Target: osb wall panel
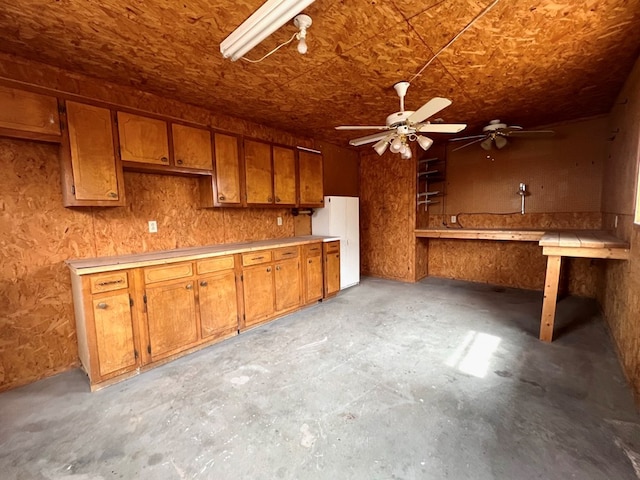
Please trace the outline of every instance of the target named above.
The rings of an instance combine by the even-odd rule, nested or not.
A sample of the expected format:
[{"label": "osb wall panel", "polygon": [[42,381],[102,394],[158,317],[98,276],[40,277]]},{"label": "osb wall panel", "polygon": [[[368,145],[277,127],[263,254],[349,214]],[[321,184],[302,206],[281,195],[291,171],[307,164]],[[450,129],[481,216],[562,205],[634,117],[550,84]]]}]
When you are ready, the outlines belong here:
[{"label": "osb wall panel", "polygon": [[525,211],[530,213],[565,212],[599,212],[601,208],[601,196],[603,167],[609,135],[606,117],[599,117],[551,127],[557,134],[549,138],[521,138],[509,139],[509,143],[501,150],[485,151],[477,144],[455,151],[463,142],[449,143],[448,150],[446,180],[446,197],[442,211],[450,215],[462,212],[481,213],[507,213],[520,211],[521,201],[517,191],[521,182],[526,184],[529,193],[525,200]]},{"label": "osb wall panel", "polygon": [[[536,242],[515,242],[429,239],[428,273],[432,276],[445,277],[512,287],[543,290],[546,267],[546,257],[542,255],[542,250]],[[493,215],[482,214],[460,216],[460,224],[467,228],[560,229],[600,229],[602,224],[601,213],[584,213]],[[585,297],[595,298],[600,288],[603,262],[598,260],[566,258],[563,262],[563,275],[562,292]],[[449,221],[441,215],[429,215],[429,225],[434,228],[442,228],[444,221]]]},{"label": "osb wall panel", "polygon": [[63,209],[59,180],[59,170],[56,146],[44,144],[0,139],[0,232],[0,348],[0,390],[24,383],[78,364],[74,319],[69,272],[63,263],[66,258],[96,254],[91,233],[92,212]]},{"label": "osb wall panel", "polygon": [[413,231],[415,222],[415,162],[400,159],[397,154],[387,153],[381,157],[368,151],[362,153],[360,159],[360,200],[361,228],[360,235],[361,269],[362,274],[406,281],[415,281],[415,264],[416,242]]},{"label": "osb wall panel", "polygon": [[635,190],[638,168],[638,158],[640,158],[640,144],[638,137],[640,130],[640,59],[639,59],[612,108],[608,130],[611,138],[604,176],[602,210],[607,213],[626,214],[633,214],[634,210]]},{"label": "osb wall panel", "polygon": [[329,196],[351,196],[355,197],[359,196],[359,155],[357,151],[351,150],[324,142],[317,142],[316,147],[323,152],[324,195]]},{"label": "osb wall panel", "polygon": [[[603,210],[605,211],[604,222],[607,228],[613,228],[617,236],[630,241],[631,257],[628,261],[607,261],[604,279],[604,292],[601,297],[601,304],[626,375],[633,389],[638,403],[640,403],[640,312],[640,227],[633,224],[633,205],[637,187],[637,176],[640,136],[640,58],[615,103],[612,113],[612,126],[616,130],[615,139],[611,142],[604,183]],[[618,219],[618,227],[614,228],[616,215]]]},{"label": "osb wall panel", "polygon": [[[63,208],[59,180],[60,173],[57,146],[0,138],[0,226],[0,267],[0,391],[26,383],[78,365],[74,318],[69,271],[63,262],[68,259],[132,253],[210,244],[247,241],[294,236],[293,216],[286,209],[224,209],[198,209],[197,181],[190,178],[132,173],[126,171],[127,206],[122,208],[97,208],[69,209]],[[158,221],[158,233],[148,233],[148,220]],[[283,226],[277,226],[277,216],[283,217]]]}]

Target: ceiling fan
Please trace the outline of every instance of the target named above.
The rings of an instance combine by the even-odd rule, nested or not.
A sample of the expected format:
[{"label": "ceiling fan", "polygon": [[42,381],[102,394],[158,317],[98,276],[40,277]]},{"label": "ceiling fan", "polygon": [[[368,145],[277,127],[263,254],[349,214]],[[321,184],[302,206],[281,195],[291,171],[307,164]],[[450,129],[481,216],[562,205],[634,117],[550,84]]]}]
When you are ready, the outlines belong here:
[{"label": "ceiling fan", "polygon": [[404,110],[404,100],[410,82],[402,81],[395,84],[394,88],[400,99],[400,111],[393,113],[386,118],[386,126],[353,126],[349,125],[337,126],[335,130],[383,130],[381,132],[350,140],[350,145],[355,146],[376,142],[373,147],[378,154],[382,155],[388,147],[392,153],[400,153],[402,158],[409,159],[412,155],[408,142],[416,140],[422,149],[427,150],[433,143],[433,139],[418,134],[423,133],[457,133],[465,128],[467,124],[455,124],[433,123],[426,120],[453,103],[449,99],[438,97],[432,99],[415,111]]},{"label": "ceiling fan", "polygon": [[450,141],[456,141],[471,140],[471,141],[459,147],[453,149],[454,152],[480,142],[480,146],[485,150],[491,150],[494,144],[497,149],[502,149],[508,144],[507,137],[545,137],[552,136],[556,133],[551,130],[525,130],[520,126],[509,126],[497,119],[489,121],[489,125],[482,128],[483,134],[450,139]]}]

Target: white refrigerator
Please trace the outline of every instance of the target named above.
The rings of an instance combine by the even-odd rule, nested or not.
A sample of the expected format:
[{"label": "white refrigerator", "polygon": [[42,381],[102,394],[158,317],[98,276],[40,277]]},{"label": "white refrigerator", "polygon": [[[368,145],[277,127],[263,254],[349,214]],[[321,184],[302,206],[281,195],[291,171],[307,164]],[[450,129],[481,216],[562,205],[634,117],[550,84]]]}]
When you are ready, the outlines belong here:
[{"label": "white refrigerator", "polygon": [[324,208],[317,209],[312,216],[312,234],[317,235],[334,236],[340,238],[340,288],[344,289],[358,284],[360,280],[360,256],[359,233],[359,197],[324,196]]}]

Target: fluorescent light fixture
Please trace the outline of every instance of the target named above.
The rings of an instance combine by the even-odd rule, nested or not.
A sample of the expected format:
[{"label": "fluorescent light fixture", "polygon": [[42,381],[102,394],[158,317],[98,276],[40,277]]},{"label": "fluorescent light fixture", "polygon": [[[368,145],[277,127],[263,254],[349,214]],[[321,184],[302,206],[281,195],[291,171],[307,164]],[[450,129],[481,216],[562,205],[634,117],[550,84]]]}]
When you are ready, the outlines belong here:
[{"label": "fluorescent light fixture", "polygon": [[242,57],[253,48],[299,13],[308,6],[314,2],[314,0],[268,0],[220,44],[220,51],[224,57],[235,61]]}]

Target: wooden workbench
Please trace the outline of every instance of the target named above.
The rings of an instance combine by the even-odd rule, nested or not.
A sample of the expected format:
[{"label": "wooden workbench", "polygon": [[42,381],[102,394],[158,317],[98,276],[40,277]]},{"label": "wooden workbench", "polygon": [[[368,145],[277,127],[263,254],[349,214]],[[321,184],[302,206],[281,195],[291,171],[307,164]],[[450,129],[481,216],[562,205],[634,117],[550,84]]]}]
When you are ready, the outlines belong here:
[{"label": "wooden workbench", "polygon": [[540,341],[552,342],[562,257],[576,257],[625,260],[629,259],[629,244],[606,232],[600,231],[561,231],[545,233],[539,243],[543,250],[543,255],[547,256],[547,266],[545,280],[543,304],[540,331]]},{"label": "wooden workbench", "polygon": [[629,244],[604,231],[583,230],[567,231],[480,229],[438,229],[415,229],[416,238],[450,239],[495,240],[504,241],[536,241],[543,249],[542,253],[548,257],[544,289],[544,295],[540,331],[540,340],[547,342],[552,342],[562,257],[575,257],[626,260],[629,258]]}]

